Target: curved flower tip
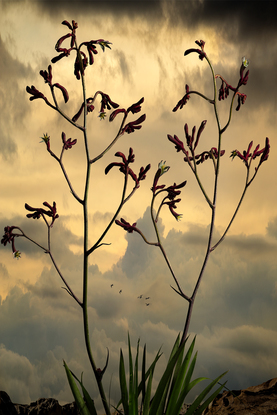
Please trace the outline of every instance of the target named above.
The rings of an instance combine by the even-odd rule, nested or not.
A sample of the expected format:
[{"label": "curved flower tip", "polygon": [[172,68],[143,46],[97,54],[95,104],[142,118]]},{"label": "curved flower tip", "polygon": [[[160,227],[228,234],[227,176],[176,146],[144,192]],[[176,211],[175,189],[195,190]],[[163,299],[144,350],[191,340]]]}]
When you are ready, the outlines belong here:
[{"label": "curved flower tip", "polygon": [[123,114],[127,115],[127,111],[124,109],[117,109],[111,113],[109,118],[109,122],[112,122],[119,113],[125,113]]},{"label": "curved flower tip", "polygon": [[201,51],[200,49],[195,49],[193,48],[186,50],[184,54],[185,56],[193,52],[195,52],[199,54],[199,59],[202,60],[206,57],[206,53],[204,51],[205,42],[203,40],[197,41],[196,39],[195,43],[199,46],[201,47]]},{"label": "curved flower tip", "polygon": [[66,89],[67,88],[65,88],[61,85],[58,83],[56,83],[52,86],[55,87],[61,90],[61,92],[62,92],[65,103],[67,103],[69,99],[69,95]]}]

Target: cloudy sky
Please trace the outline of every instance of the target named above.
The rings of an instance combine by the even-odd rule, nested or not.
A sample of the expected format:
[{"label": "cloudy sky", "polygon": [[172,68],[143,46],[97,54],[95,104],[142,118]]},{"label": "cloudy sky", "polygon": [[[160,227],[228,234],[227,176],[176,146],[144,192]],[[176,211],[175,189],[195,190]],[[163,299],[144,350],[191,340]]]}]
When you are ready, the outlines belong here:
[{"label": "cloudy sky", "polygon": [[[94,1],[0,1],[0,34],[0,144],[0,220],[2,232],[5,226],[19,226],[32,238],[41,244],[46,244],[47,231],[42,220],[27,219],[24,203],[39,207],[44,202],[56,202],[59,215],[52,232],[52,249],[57,263],[77,296],[82,296],[82,210],[71,194],[57,162],[50,156],[40,138],[45,133],[50,134],[52,151],[61,152],[61,132],[78,141],[64,156],[64,163],[76,192],[83,194],[85,170],[84,150],[81,133],[40,100],[30,101],[25,87],[33,85],[51,100],[50,91],[38,71],[45,70],[56,53],[54,47],[58,39],[69,31],[62,20],[78,21],[77,39],[79,43],[102,38],[112,42],[111,49],[94,55],[95,63],[86,70],[87,94],[92,97],[98,89],[107,94],[122,108],[127,108],[144,96],[141,113],[130,116],[128,123],[146,112],[146,119],[140,130],[122,136],[109,153],[92,167],[89,206],[90,244],[94,243],[108,224],[120,201],[124,175],[114,168],[105,176],[105,167],[112,162],[117,151],[127,154],[131,146],[135,154],[134,171],[151,162],[151,168],[146,179],[119,216],[138,226],[152,242],[155,238],[150,218],[151,188],[158,163],[163,159],[171,168],[163,178],[167,186],[187,180],[177,211],[184,215],[178,223],[167,209],[162,210],[159,227],[164,246],[183,291],[191,295],[204,259],[210,220],[210,210],[189,167],[166,136],[175,134],[185,143],[184,124],[188,122],[189,130],[207,120],[207,124],[199,143],[199,153],[217,145],[217,131],[212,105],[193,94],[186,106],[176,112],[171,111],[185,93],[185,85],[212,98],[213,90],[211,73],[206,61],[199,60],[197,54],[183,55],[186,49],[196,47],[195,40],[206,41],[205,50],[214,67],[231,85],[236,86],[243,55],[250,60],[248,84],[240,89],[248,96],[240,111],[233,113],[231,124],[224,134],[222,148],[226,151],[221,164],[214,243],[220,238],[235,210],[245,183],[246,169],[242,161],[228,157],[233,149],[244,151],[251,141],[264,147],[266,136],[271,141],[270,155],[249,188],[239,213],[226,239],[211,256],[195,303],[190,332],[197,335],[198,361],[194,375],[214,378],[229,369],[227,387],[236,389],[258,384],[277,376],[277,214],[276,122],[277,9],[274,1]],[[0,246],[0,390],[5,390],[14,402],[27,403],[42,397],[54,397],[64,404],[73,400],[65,376],[62,359],[79,375],[84,370],[84,380],[94,395],[97,405],[101,408],[85,351],[80,308],[66,292],[47,255],[33,244],[18,237],[16,246],[22,253],[20,261],[13,259],[10,246]],[[178,332],[182,331],[188,304],[169,287],[174,282],[158,248],[145,245],[138,234],[127,234],[115,225],[104,239],[105,244],[90,256],[89,295],[90,335],[97,367],[104,367],[107,347],[111,354],[104,384],[108,388],[111,381],[111,403],[118,399],[118,365],[120,347],[125,351],[128,329],[134,346],[138,338],[147,343],[149,363],[161,345],[164,354],[157,369],[158,380]],[[62,107],[71,118],[81,105],[81,84],[73,75],[74,58],[70,56],[53,65],[53,79],[67,88],[70,98],[66,106],[57,92]],[[89,144],[92,157],[97,156],[114,139],[120,124],[120,115],[111,123],[97,117],[100,107],[100,99],[88,119]],[[210,160],[199,166],[199,173],[207,192],[211,195],[214,176]],[[230,99],[218,105],[222,126],[227,122]]]}]

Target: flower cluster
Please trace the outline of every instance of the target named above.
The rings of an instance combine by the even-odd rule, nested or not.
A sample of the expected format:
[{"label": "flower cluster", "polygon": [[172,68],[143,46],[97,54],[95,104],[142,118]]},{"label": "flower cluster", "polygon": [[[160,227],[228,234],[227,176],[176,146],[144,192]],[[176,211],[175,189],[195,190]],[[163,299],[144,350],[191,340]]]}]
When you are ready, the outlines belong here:
[{"label": "flower cluster", "polygon": [[[66,136],[64,132],[62,132],[62,136],[63,148],[65,150],[71,149],[73,145],[74,145],[77,143],[77,139],[72,140],[71,138],[70,138],[66,140]],[[43,134],[42,141],[43,142],[45,142],[46,146],[48,151],[53,155],[53,153],[50,148],[50,136],[46,133],[47,134]]]},{"label": "flower cluster", "polygon": [[166,165],[164,161],[161,161],[158,166],[158,169],[155,175],[152,188],[153,195],[156,196],[162,192],[166,192],[167,194],[163,199],[158,210],[157,218],[163,205],[168,205],[169,209],[171,213],[177,221],[181,219],[182,215],[177,213],[174,209],[176,209],[176,203],[178,203],[182,200],[180,198],[176,199],[176,197],[180,195],[181,191],[179,190],[185,186],[187,182],[185,181],[178,185],[174,184],[166,188],[164,184],[158,186],[158,182],[161,176],[168,171],[170,167]]},{"label": "flower cluster", "polygon": [[4,229],[4,234],[1,240],[1,245],[2,243],[5,247],[7,244],[8,243],[12,243],[12,250],[14,258],[15,258],[19,259],[21,254],[15,247],[15,243],[14,238],[18,236],[20,236],[20,234],[14,233],[12,232],[16,229],[20,229],[19,230],[21,229],[15,226],[6,226]]},{"label": "flower cluster", "polygon": [[[209,151],[205,151],[195,156],[195,150],[199,142],[200,137],[206,125],[207,121],[203,120],[199,128],[196,137],[196,141],[195,139],[196,127],[194,126],[192,130],[192,135],[189,134],[187,122],[184,127],[187,145],[191,153],[191,156],[189,156],[189,152],[185,149],[183,142],[175,135],[174,136],[168,135],[168,140],[174,144],[177,151],[178,152],[182,151],[185,155],[184,160],[186,162],[197,160],[196,164],[202,163],[209,158],[214,159],[218,159],[218,152],[217,148],[213,147]],[[224,156],[225,150],[221,150],[220,156]]]},{"label": "flower cluster", "polygon": [[[120,113],[124,113],[126,117],[130,111],[133,114],[137,113],[141,111],[141,105],[144,101],[144,98],[141,98],[138,102],[131,105],[127,110],[122,108],[113,111],[109,118],[110,122],[114,120],[116,116]],[[141,116],[136,120],[129,123],[125,126],[122,129],[120,135],[124,134],[125,131],[129,134],[141,128],[141,125],[138,125],[145,121],[146,117],[146,114],[144,114]]]},{"label": "flower cluster", "polygon": [[53,206],[46,202],[44,202],[43,205],[47,207],[48,207],[49,210],[46,210],[42,208],[34,208],[29,205],[26,202],[25,205],[25,209],[33,213],[26,214],[27,218],[39,219],[42,215],[44,218],[46,222],[46,220],[44,216],[45,215],[51,218],[52,218],[52,220],[50,226],[51,227],[53,226],[54,222],[59,216],[57,213],[56,204],[57,203],[53,202]]},{"label": "flower cluster", "polygon": [[[76,49],[76,29],[78,28],[78,24],[73,19],[71,24],[65,20],[61,23],[66,26],[70,29],[70,33],[63,36],[57,41],[55,48],[57,52],[61,52],[60,54],[52,59],[52,63],[55,63],[61,59],[69,56],[71,51],[73,50],[77,50],[77,54],[74,65],[74,74],[78,80],[83,76],[86,68],[88,64],[92,65],[94,63],[94,59],[93,55],[97,54],[96,45],[99,45],[104,52],[105,48],[106,47],[110,49],[110,42],[106,41],[103,39],[93,40],[86,42],[81,43],[80,48]],[[70,39],[70,47],[68,48],[62,47],[63,42],[67,39]],[[84,52],[80,50],[82,46],[86,46],[89,57],[89,60]]]},{"label": "flower cluster", "polygon": [[75,145],[77,143],[77,139],[71,140],[71,139],[70,137],[67,141],[66,138],[66,136],[64,132],[62,132],[62,134],[63,148],[66,150],[71,149],[73,145]]},{"label": "flower cluster", "polygon": [[237,156],[243,161],[247,168],[248,169],[249,169],[251,161],[252,160],[253,160],[257,157],[261,156],[258,166],[255,168],[256,172],[262,163],[267,160],[269,156],[270,146],[268,137],[267,136],[265,142],[265,146],[264,148],[259,150],[260,146],[261,145],[257,145],[253,153],[250,153],[253,143],[253,141],[250,142],[247,150],[244,150],[242,154],[237,150],[232,151],[231,154],[232,159],[233,159]]},{"label": "flower cluster", "polygon": [[[48,71],[44,70],[46,71],[41,70],[40,73],[44,80],[50,87],[52,91],[56,88],[57,88],[62,92],[65,103],[67,103],[69,99],[69,95],[65,87],[64,87],[58,83],[52,84],[52,68],[50,64],[48,67]],[[45,96],[32,85],[31,87],[27,86],[26,89],[27,92],[33,96],[29,97],[30,101],[41,98],[44,99],[47,104],[51,106],[51,105]]]},{"label": "flower cluster", "polygon": [[173,112],[176,112],[178,108],[182,109],[185,104],[186,104],[190,97],[189,92],[189,86],[186,84],[185,90],[186,88],[186,93],[183,98],[179,101],[175,107],[174,106]]},{"label": "flower cluster", "polygon": [[219,90],[219,95],[218,97],[219,101],[223,100],[229,96],[229,90],[232,90],[234,93],[238,98],[238,103],[236,109],[238,112],[242,104],[244,104],[247,97],[247,95],[240,92],[239,90],[240,86],[245,85],[247,84],[249,75],[249,70],[244,74],[245,69],[249,66],[249,62],[244,56],[242,59],[242,64],[240,68],[240,79],[239,79],[237,87],[233,87],[229,84],[227,82],[221,75],[216,75],[216,78],[220,78],[221,80],[221,86]]},{"label": "flower cluster", "polygon": [[135,188],[137,188],[141,185],[139,183],[146,178],[146,174],[149,170],[151,166],[149,163],[145,168],[141,167],[140,170],[138,177],[129,166],[129,164],[134,162],[135,156],[132,148],[130,148],[128,158],[126,158],[124,154],[120,152],[115,153],[115,156],[120,157],[122,158],[122,162],[115,162],[111,163],[107,166],[105,170],[105,174],[107,174],[111,169],[112,168],[117,166],[121,172],[125,174],[129,174],[135,182]]},{"label": "flower cluster", "polygon": [[121,217],[121,221],[117,220],[115,220],[115,223],[119,226],[120,226],[126,231],[129,233],[133,233],[131,232],[135,231],[139,233],[141,232],[136,227],[136,223],[133,223],[133,225],[126,221],[122,218]]},{"label": "flower cluster", "polygon": [[[118,108],[119,105],[111,100],[109,96],[101,91],[98,91],[97,95],[98,94],[102,95],[101,106],[99,114],[100,119],[104,119],[106,115],[105,110],[106,108],[111,111],[111,107],[114,108]],[[87,105],[87,112],[93,112],[94,108],[94,107],[93,103],[95,98],[94,98],[89,97],[86,101]],[[84,104],[83,102],[79,110],[74,116],[72,119],[73,122],[76,122],[82,113],[84,108]]]},{"label": "flower cluster", "polygon": [[204,51],[205,42],[203,40],[197,41],[196,39],[195,43],[202,49],[196,49],[194,48],[186,50],[184,54],[185,56],[193,52],[195,52],[199,54],[199,59],[202,60],[206,57],[206,53]]}]

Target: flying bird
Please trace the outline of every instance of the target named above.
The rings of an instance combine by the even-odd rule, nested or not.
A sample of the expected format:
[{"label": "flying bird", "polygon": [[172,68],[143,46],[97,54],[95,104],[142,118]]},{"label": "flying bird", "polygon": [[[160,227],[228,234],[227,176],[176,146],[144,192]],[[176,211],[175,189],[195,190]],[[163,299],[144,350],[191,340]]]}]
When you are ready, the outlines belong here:
[{"label": "flying bird", "polygon": [[143,295],[141,295],[136,298],[141,299]]},{"label": "flying bird", "polygon": [[151,298],[149,297],[144,298],[147,300]]},{"label": "flying bird", "polygon": [[151,303],[146,303],[146,306],[149,306],[150,304]]},{"label": "flying bird", "polygon": [[119,293],[122,293],[122,290],[120,290]]},{"label": "flying bird", "polygon": [[112,288],[114,284],[111,284],[111,286]]}]

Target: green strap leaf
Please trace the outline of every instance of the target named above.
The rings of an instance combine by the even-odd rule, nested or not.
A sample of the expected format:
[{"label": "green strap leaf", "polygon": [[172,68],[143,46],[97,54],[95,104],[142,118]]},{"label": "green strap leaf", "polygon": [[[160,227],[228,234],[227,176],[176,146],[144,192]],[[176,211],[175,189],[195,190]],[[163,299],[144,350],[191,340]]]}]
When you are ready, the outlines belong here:
[{"label": "green strap leaf", "polygon": [[65,362],[66,361],[63,361],[67,376],[70,387],[76,403],[81,414],[82,415],[91,415],[81,394],[77,386],[73,376],[71,372]]}]

